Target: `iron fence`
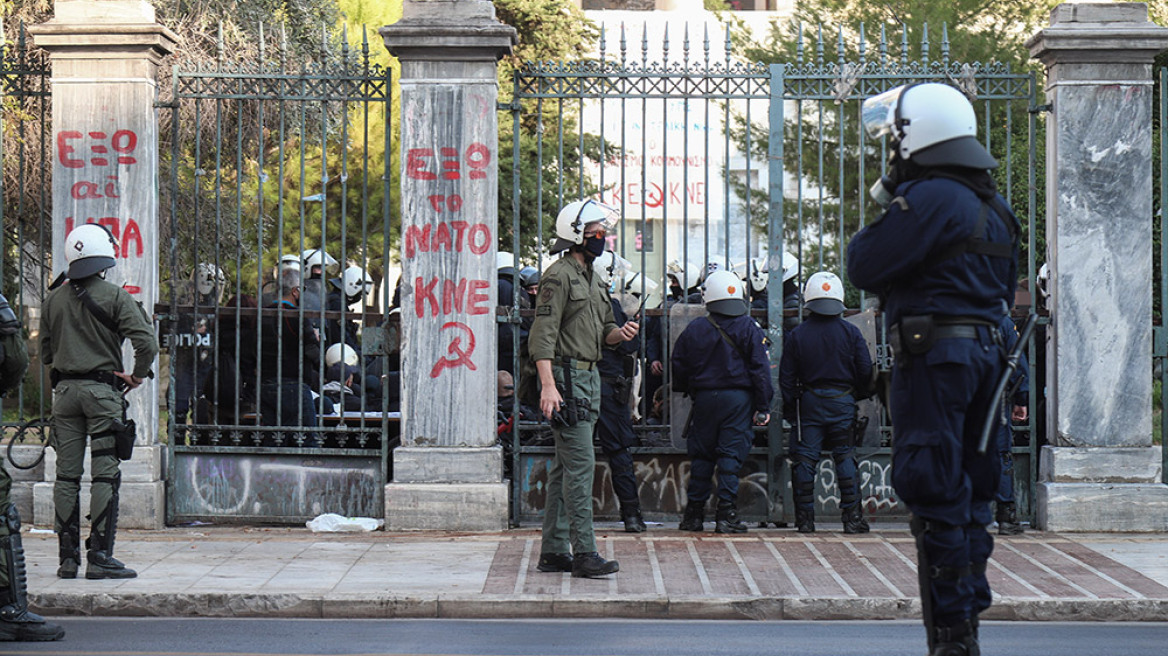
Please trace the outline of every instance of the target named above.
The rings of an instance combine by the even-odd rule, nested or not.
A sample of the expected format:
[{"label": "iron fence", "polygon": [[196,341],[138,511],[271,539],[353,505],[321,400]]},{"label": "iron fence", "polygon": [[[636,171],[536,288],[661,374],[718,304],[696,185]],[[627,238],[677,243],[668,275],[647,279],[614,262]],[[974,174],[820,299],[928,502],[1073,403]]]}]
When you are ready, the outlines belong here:
[{"label": "iron fence", "polygon": [[[51,99],[50,70],[47,52],[33,48],[22,23],[16,27],[15,40],[9,41],[0,29],[0,133],[3,143],[0,152],[0,225],[4,226],[0,252],[0,275],[3,281],[2,290],[25,326],[32,358],[30,372],[21,388],[3,400],[3,415],[0,422],[8,429],[49,414],[51,399],[47,371],[39,361],[37,349],[39,342],[39,309],[49,283],[52,192],[51,187]],[[36,430],[21,435],[31,439]]]},{"label": "iron fence", "polygon": [[221,40],[215,64],[174,70],[170,101],[162,104],[171,115],[161,188],[170,223],[159,242],[168,244],[164,300],[157,309],[169,358],[168,431],[170,449],[168,515],[170,522],[194,519],[300,521],[326,511],[358,516],[381,516],[391,450],[397,439],[397,374],[387,336],[395,333],[387,319],[391,293],[384,281],[390,266],[390,71],[373,62],[367,35],[358,50],[344,42],[339,51],[324,43],[314,62],[291,62],[282,42],[270,53],[261,29],[259,61],[242,65],[229,56]]},{"label": "iron fence", "polygon": [[[834,62],[827,57],[833,46],[820,30],[809,48],[800,35],[793,60],[769,65],[744,61],[735,54],[730,31],[714,23],[638,30],[602,28],[597,59],[578,62],[531,62],[518,71],[510,104],[513,158],[511,247],[517,263],[544,269],[545,239],[558,207],[579,197],[598,197],[621,210],[622,220],[609,247],[634,265],[611,291],[634,316],[641,315],[646,338],[637,355],[637,474],[641,506],[650,518],[673,520],[684,507],[688,460],[683,430],[689,402],[677,394],[668,395],[664,417],[653,417],[653,394],[670,388],[670,345],[690,318],[704,314],[692,292],[708,270],[728,266],[752,286],[753,316],[768,331],[775,390],[783,336],[803,315],[799,287],[812,271],[827,269],[844,276],[844,247],[848,238],[876,215],[865,191],[877,172],[884,173],[888,144],[866,138],[860,124],[860,101],[889,88],[918,81],[943,81],[959,87],[976,105],[985,146],[1002,162],[999,184],[1028,228],[1036,225],[1035,135],[1039,128],[1034,74],[1012,72],[1002,65],[951,61],[947,33],[943,32],[939,61],[931,58],[927,29],[912,61],[906,33],[898,46],[882,31],[878,43],[866,43],[863,28],[856,34],[837,33]],[[749,464],[743,469],[739,507],[745,517],[757,522],[783,522],[791,519],[786,450],[789,427],[777,421],[757,433]],[[533,522],[542,506],[542,486],[551,452],[547,427],[533,412],[515,414],[519,429],[512,434],[513,518]],[[872,514],[904,514],[892,491],[888,472],[891,430],[883,403],[877,398],[860,404],[869,422],[858,448],[864,504]],[[876,365],[885,376],[892,365],[885,332],[865,295],[849,287],[848,316],[866,333]],[[1031,515],[1036,461],[1036,400],[1033,394],[1028,423],[1017,427],[1014,453],[1030,476],[1019,476],[1020,510]],[[820,462],[816,496],[820,511],[833,511],[838,503],[827,461]],[[615,519],[616,505],[601,463],[594,490],[599,517]],[[1028,230],[1025,290],[1035,297],[1035,230]],[[519,328],[528,315],[517,290],[501,320]],[[792,280],[783,276],[785,252],[799,262]],[[508,352],[519,354],[522,330],[514,330]],[[771,416],[783,416],[778,397]],[[518,355],[510,367],[520,376]],[[1030,378],[1035,376],[1032,342]]]}]

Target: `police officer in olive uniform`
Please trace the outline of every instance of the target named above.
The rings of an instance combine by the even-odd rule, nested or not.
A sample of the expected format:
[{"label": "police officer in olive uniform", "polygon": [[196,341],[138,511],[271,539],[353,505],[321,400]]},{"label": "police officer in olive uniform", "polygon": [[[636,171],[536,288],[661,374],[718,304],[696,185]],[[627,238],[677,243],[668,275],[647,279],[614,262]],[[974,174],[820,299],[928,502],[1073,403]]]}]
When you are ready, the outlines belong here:
[{"label": "police officer in olive uniform", "polygon": [[556,217],[557,240],[550,252],[568,251],[542,274],[537,301],[536,314],[529,336],[529,353],[537,368],[540,387],[540,410],[552,422],[556,451],[549,469],[539,572],[571,572],[574,577],[598,577],[618,572],[619,564],[598,555],[593,527],[592,495],[594,466],[593,431],[600,405],[600,378],[596,363],[601,360],[603,344],[612,345],[635,338],[640,327],[633,321],[617,327],[606,291],[592,270],[591,261],[605,251],[605,234],[615,223],[616,211],[592,199],[568,203]]},{"label": "police officer in olive uniform", "polygon": [[959,90],[943,84],[931,83],[899,87],[865,101],[861,116],[871,137],[889,136],[893,154],[889,173],[872,187],[872,195],[887,211],[851,239],[846,259],[851,282],[880,296],[890,333],[896,338],[890,409],[893,427],[892,479],[895,491],[913,514],[911,526],[917,541],[919,582],[930,656],[979,656],[978,615],[993,603],[985,569],[994,544],[986,528],[991,521],[990,505],[999,481],[1000,465],[997,453],[977,454],[977,446],[987,413],[998,401],[992,394],[1005,368],[999,321],[1013,303],[1020,227],[987,171],[998,164],[977,140],[977,117],[970,102]]},{"label": "police officer in olive uniform", "polygon": [[[115,265],[116,241],[103,226],[88,223],[69,232],[65,244],[68,284],[58,286],[48,294],[43,306],[41,352],[44,362],[51,367],[54,384],[53,435],[58,458],[54,490],[55,526],[59,541],[59,578],[76,578],[80,562],[79,494],[87,435],[91,440],[91,500],[86,579],[133,578],[137,573],[113,557],[118,511],[118,491],[121,481],[115,436],[128,436],[123,391],[136,389],[151,373],[150,368],[159,349],[151,321],[142,307],[124,289],[104,280],[104,272]],[[134,366],[128,374],[124,372],[121,346],[129,338],[134,351]]]},{"label": "police officer in olive uniform", "polygon": [[[64,636],[63,628],[28,610],[26,567],[20,529],[20,518],[17,508],[11,501],[12,480],[0,457],[0,641],[47,641],[58,640]],[[5,297],[0,293],[0,393],[6,393],[18,387],[29,364],[29,358],[20,323]]]}]

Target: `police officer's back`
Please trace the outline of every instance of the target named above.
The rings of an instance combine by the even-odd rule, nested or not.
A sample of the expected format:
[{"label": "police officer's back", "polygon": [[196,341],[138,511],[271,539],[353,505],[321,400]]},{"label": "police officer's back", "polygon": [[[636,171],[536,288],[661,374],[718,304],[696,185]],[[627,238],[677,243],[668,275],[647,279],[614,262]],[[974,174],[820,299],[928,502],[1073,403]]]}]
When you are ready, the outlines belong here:
[{"label": "police officer's back", "polygon": [[[66,238],[69,284],[56,287],[44,300],[41,342],[41,357],[52,369],[54,384],[53,416],[58,475],[54,486],[55,524],[59,542],[59,578],[76,578],[80,561],[79,491],[87,436],[91,439],[91,531],[87,545],[87,578],[132,578],[137,574],[113,557],[118,512],[119,464],[117,440],[133,439],[126,422],[123,389],[136,389],[148,375],[159,348],[152,324],[142,307],[125,290],[104,280],[104,272],[115,264],[116,243],[109,231],[95,223],[76,227]],[[124,373],[121,345],[128,338],[134,350],[134,364],[130,373]]]},{"label": "police officer's back", "polygon": [[767,424],[773,391],[764,334],[748,313],[742,280],[728,270],[710,272],[703,285],[704,302],[709,314],[690,323],[678,338],[671,357],[674,391],[686,393],[693,397],[694,405],[686,430],[691,466],[686,508],[679,529],[694,531],[703,531],[704,508],[713,491],[712,480],[717,470],[716,533],[739,533],[747,531],[737,514],[738,476],[753,441],[752,420],[759,425]]},{"label": "police officer's back", "polygon": [[983,419],[996,402],[991,396],[1004,365],[998,323],[1013,302],[1019,226],[987,171],[998,165],[977,139],[978,117],[962,92],[943,84],[918,84],[894,89],[864,102],[862,117],[871,137],[890,136],[893,157],[888,175],[872,188],[873,197],[888,210],[854,237],[848,247],[848,274],[855,285],[880,295],[887,322],[898,341],[890,407],[894,429],[892,479],[897,494],[913,514],[912,528],[917,540],[922,603],[931,656],[964,656],[978,653],[977,617],[993,601],[985,569],[994,542],[984,527],[991,522],[990,504],[1000,475],[997,455],[975,453]]}]

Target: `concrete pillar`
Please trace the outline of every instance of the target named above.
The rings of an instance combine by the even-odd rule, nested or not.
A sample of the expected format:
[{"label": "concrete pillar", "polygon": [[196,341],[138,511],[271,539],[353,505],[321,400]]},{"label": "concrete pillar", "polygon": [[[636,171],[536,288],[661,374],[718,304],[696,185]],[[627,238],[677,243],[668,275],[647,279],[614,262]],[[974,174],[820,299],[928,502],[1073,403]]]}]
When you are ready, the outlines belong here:
[{"label": "concrete pillar", "polygon": [[[63,249],[66,234],[75,226],[89,221],[106,225],[121,242],[116,267],[107,274],[109,280],[124,287],[151,312],[158,297],[158,131],[155,107],[157,68],[162,58],[173,50],[178,37],[155,21],[153,5],[143,0],[55,0],[53,20],[30,28],[35,45],[49,51],[52,68],[52,144],[53,276],[65,268]],[[161,447],[158,442],[159,411],[157,378],[131,393],[130,415],[139,427],[134,466],[125,468],[121,488],[121,527],[161,528],[165,519]],[[34,521],[39,525],[52,525],[51,481],[34,486]],[[132,363],[132,353],[127,345],[125,362]],[[54,473],[47,462],[46,480]]]},{"label": "concrete pillar", "polygon": [[482,0],[406,0],[401,21],[380,30],[387,48],[401,63],[402,342],[402,444],[394,451],[393,481],[385,489],[386,529],[503,530],[508,522],[508,487],[502,479],[502,452],[496,444],[496,255],[498,214],[497,59],[509,53],[516,42],[516,30],[496,20],[492,3]]},{"label": "concrete pillar", "polygon": [[1152,444],[1152,135],[1153,57],[1168,47],[1168,31],[1149,22],[1145,3],[1061,4],[1051,12],[1050,26],[1028,40],[1031,55],[1047,67],[1046,95],[1053,109],[1047,116],[1047,236],[1050,253],[1051,318],[1047,378],[1049,445],[1041,452],[1036,522],[1042,529],[1062,531],[1168,531],[1168,486],[1161,484],[1161,454]]}]

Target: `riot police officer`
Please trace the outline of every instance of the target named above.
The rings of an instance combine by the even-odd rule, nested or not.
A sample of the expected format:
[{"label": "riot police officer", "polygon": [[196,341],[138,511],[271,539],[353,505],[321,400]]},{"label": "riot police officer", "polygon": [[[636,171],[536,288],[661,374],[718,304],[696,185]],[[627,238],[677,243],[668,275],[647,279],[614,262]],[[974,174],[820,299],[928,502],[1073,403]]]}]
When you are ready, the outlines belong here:
[{"label": "riot police officer", "polygon": [[[601,399],[599,417],[595,427],[596,440],[609,464],[612,486],[619,501],[621,518],[627,533],[643,533],[647,528],[642,516],[633,460],[628,450],[637,443],[632,421],[630,400],[636,368],[636,355],[640,347],[641,337],[604,347],[602,358],[598,365],[601,383]],[[621,282],[621,278],[632,269],[631,263],[610,251],[606,251],[593,261],[593,268],[600,281],[610,292],[610,299],[615,325],[622,326],[630,319],[620,301],[611,296],[612,286]]]},{"label": "riot police officer", "polygon": [[552,423],[556,449],[549,469],[540,559],[537,568],[544,572],[571,572],[574,577],[600,577],[619,571],[619,563],[602,558],[597,551],[593,525],[592,492],[594,472],[593,430],[600,404],[600,378],[596,363],[601,359],[603,345],[613,345],[636,338],[639,327],[635,321],[616,326],[608,296],[593,271],[591,262],[605,251],[606,234],[616,224],[617,211],[592,199],[570,202],[558,214],[555,228],[557,239],[550,252],[567,252],[544,272],[540,284],[535,317],[529,337],[529,352],[538,372],[540,410]]},{"label": "riot police officer", "polygon": [[200,396],[214,367],[213,342],[214,319],[207,315],[215,312],[219,307],[226,280],[223,270],[214,264],[204,262],[198,264],[193,271],[189,287],[182,291],[178,305],[192,307],[191,313],[180,315],[177,322],[177,342],[172,346],[175,396],[174,415],[175,423],[185,423],[192,405]]},{"label": "riot police officer", "polygon": [[[90,439],[92,484],[86,579],[132,578],[138,575],[113,556],[118,513],[120,477],[117,441],[134,440],[126,418],[123,391],[135,390],[151,372],[151,366],[159,348],[149,316],[125,289],[104,280],[105,271],[115,265],[116,241],[106,228],[95,223],[76,227],[65,239],[68,284],[57,286],[44,300],[40,350],[45,363],[52,368],[54,445],[57,452],[56,482],[54,487],[55,527],[59,542],[59,578],[76,578],[80,562],[79,494],[87,435]],[[129,374],[124,372],[121,346],[129,338],[134,351],[134,364]]]},{"label": "riot police officer", "polygon": [[703,531],[705,505],[714,491],[713,480],[717,473],[716,533],[741,533],[748,530],[736,513],[740,470],[749,453],[753,439],[751,424],[766,425],[769,421],[769,409],[773,392],[764,333],[748,314],[743,280],[730,271],[724,269],[710,272],[702,286],[703,299],[708,315],[692,321],[679,336],[671,357],[674,391],[686,393],[693,399],[693,409],[685,432],[691,464],[686,506],[679,530]]},{"label": "riot police officer", "polygon": [[841,317],[845,309],[843,283],[835,274],[824,271],[813,274],[808,280],[804,294],[805,306],[810,312],[809,317],[785,336],[780,368],[780,383],[784,410],[793,426],[790,436],[790,449],[797,532],[814,533],[814,483],[821,452],[825,446],[831,450],[838,483],[843,529],[848,534],[868,532],[869,526],[863,518],[853,440],[857,398],[867,397],[872,373],[872,364],[867,345],[859,329]]},{"label": "riot police officer", "polygon": [[[0,641],[49,641],[61,639],[64,635],[63,628],[28,610],[26,566],[20,528],[20,517],[15,504],[10,501],[12,480],[0,457]],[[27,349],[20,322],[4,296],[0,293],[0,392],[5,394],[19,386],[29,363]]]},{"label": "riot police officer", "polygon": [[892,478],[895,491],[913,514],[911,525],[917,544],[923,611],[931,656],[966,656],[979,653],[976,619],[992,603],[986,568],[994,543],[986,528],[991,521],[990,506],[1001,473],[996,453],[977,455],[977,444],[987,412],[998,401],[990,397],[1005,366],[998,323],[1013,302],[1020,226],[988,172],[998,164],[977,140],[977,116],[963,93],[945,84],[925,83],[896,88],[863,102],[862,119],[871,137],[889,136],[892,158],[888,173],[872,187],[872,195],[887,211],[851,239],[846,257],[851,282],[880,296],[890,333],[896,338],[890,409],[894,428]]},{"label": "riot police officer", "polygon": [[[995,435],[995,444],[1001,463],[1001,478],[995,497],[995,520],[998,524],[998,535],[1017,535],[1024,532],[1024,528],[1018,521],[1014,488],[1015,470],[1012,450],[1014,433],[1011,422],[1025,422],[1028,418],[1029,389],[1028,384],[1028,359],[1023,351],[1020,358],[1018,367],[1011,376],[1008,388],[1012,393],[1002,401],[1003,405]],[[1017,328],[1009,315],[1003,315],[999,327],[1007,351],[1012,350],[1019,338]]]}]

